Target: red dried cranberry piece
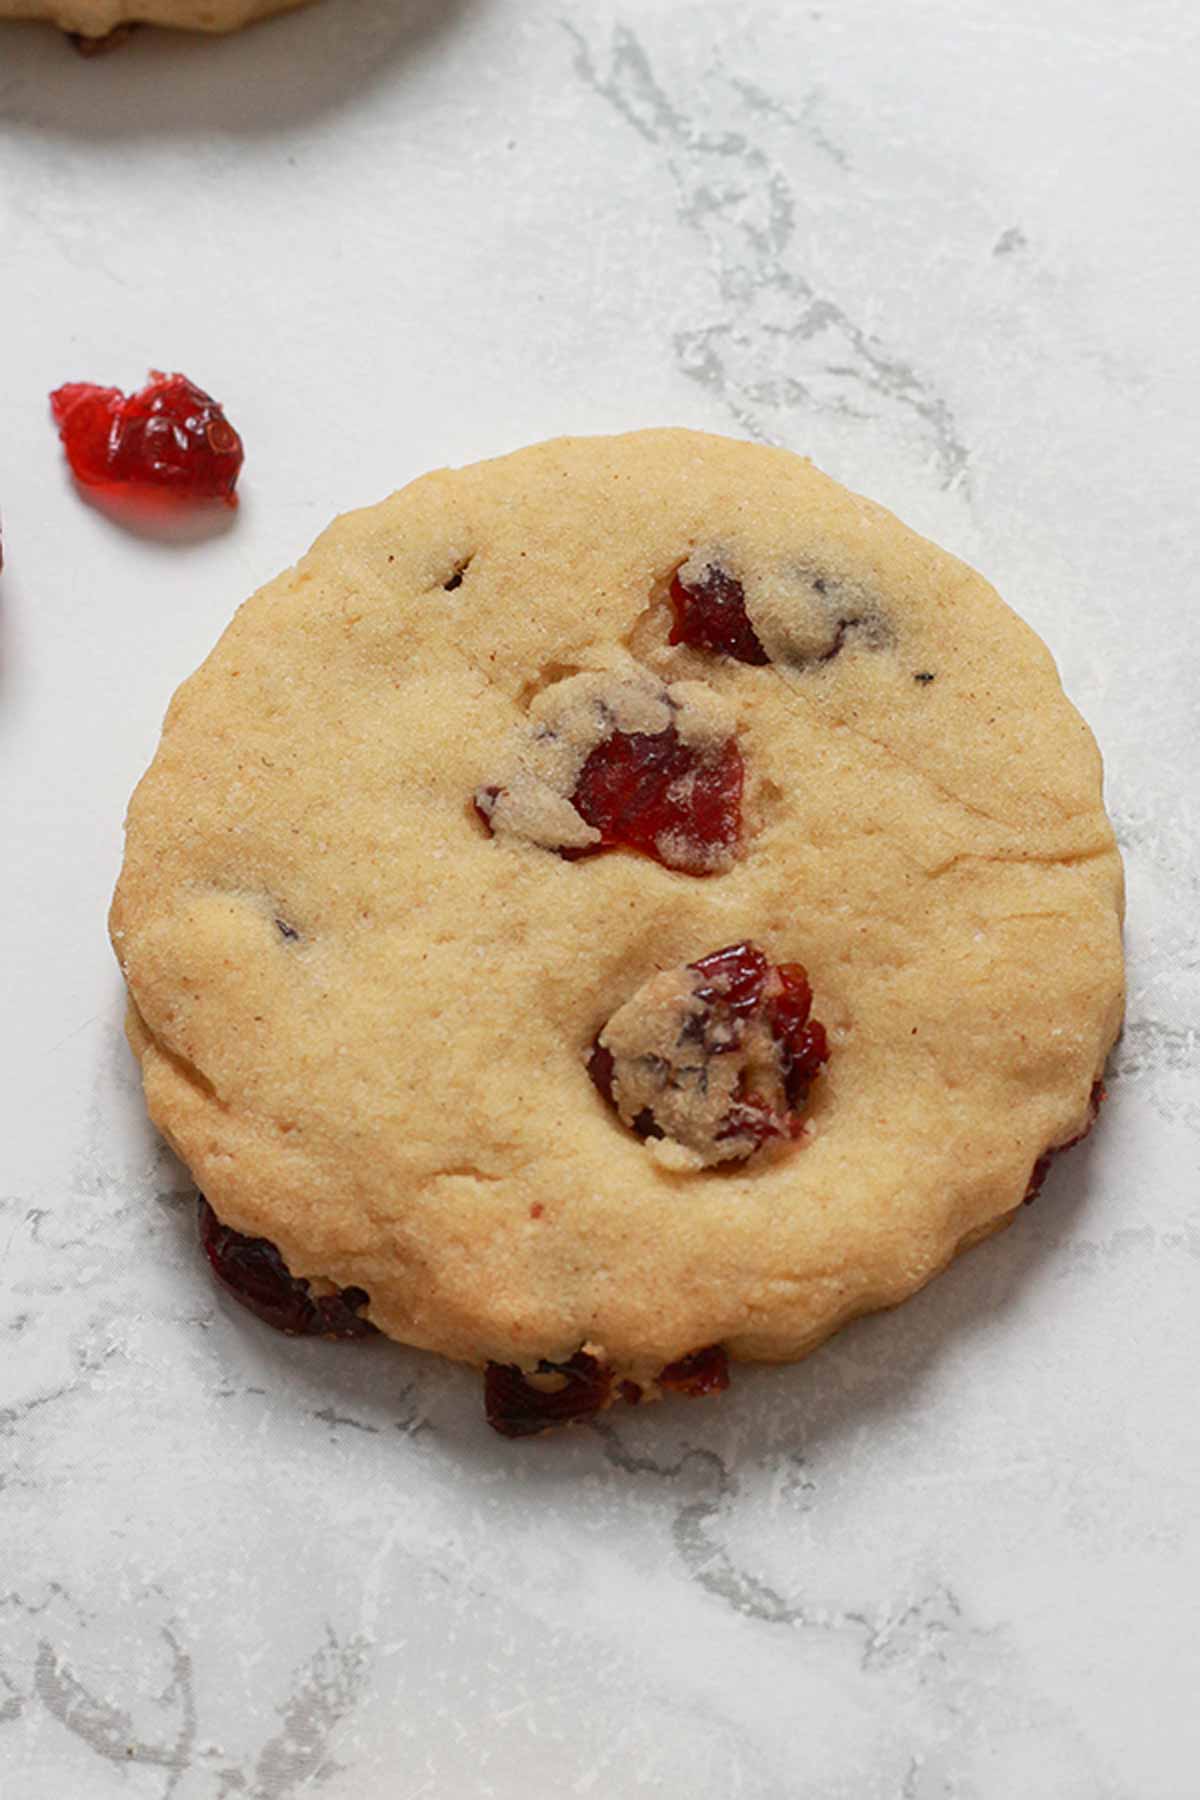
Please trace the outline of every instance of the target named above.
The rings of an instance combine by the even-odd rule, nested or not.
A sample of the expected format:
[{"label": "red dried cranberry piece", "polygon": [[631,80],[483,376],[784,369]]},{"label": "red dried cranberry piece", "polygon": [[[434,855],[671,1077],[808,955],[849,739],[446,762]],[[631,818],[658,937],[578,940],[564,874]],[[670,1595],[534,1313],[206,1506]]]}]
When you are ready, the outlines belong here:
[{"label": "red dried cranberry piece", "polygon": [[680,573],[676,573],[669,588],[674,621],[669,634],[670,644],[682,644],[726,655],[747,664],[764,665],[770,661],[746,613],[744,588],[738,580],[715,565],[709,565],[700,576],[685,583]]},{"label": "red dried cranberry piece", "polygon": [[582,850],[560,851],[570,861],[615,847],[634,849],[684,873],[705,874],[734,851],[740,835],[744,763],[736,740],[731,738],[714,754],[704,755],[681,742],[673,725],[656,734],[614,732],[589,753],[570,799],[583,820],[601,833],[600,843]]},{"label": "red dried cranberry piece", "polygon": [[1070,1140],[1043,1153],[1034,1163],[1023,1200],[1023,1204],[1030,1204],[1037,1198],[1052,1163],[1057,1157],[1083,1140],[1090,1132],[1106,1097],[1106,1090],[1102,1082],[1096,1082],[1092,1088],[1089,1100],[1089,1116],[1083,1130]]},{"label": "red dried cranberry piece", "polygon": [[737,1138],[750,1140],[747,1156],[773,1138],[798,1135],[802,1128],[799,1122],[776,1110],[761,1095],[739,1092],[729,1109],[724,1122],[715,1135],[718,1143]]},{"label": "red dried cranberry piece", "polygon": [[708,955],[687,966],[703,979],[695,991],[696,997],[711,1007],[722,1006],[736,1017],[746,1017],[758,1007],[770,967],[766,954],[748,939]]},{"label": "red dried cranberry piece", "polygon": [[613,1087],[614,1069],[614,1059],[611,1053],[597,1041],[593,1045],[587,1061],[587,1067],[590,1078],[603,1096],[611,1103],[615,1104]]},{"label": "red dried cranberry piece", "polygon": [[826,1030],[821,1021],[809,1020],[793,1033],[787,1036],[779,1035],[786,1097],[790,1106],[797,1108],[803,1104],[809,1087],[830,1055]]},{"label": "red dried cranberry piece", "polygon": [[727,1355],[722,1346],[714,1345],[694,1352],[664,1367],[659,1376],[659,1383],[664,1389],[691,1397],[704,1397],[724,1391],[731,1384]]},{"label": "red dried cranberry piece", "polygon": [[377,1328],[359,1314],[370,1298],[363,1289],[352,1286],[327,1296],[312,1296],[308,1281],[291,1276],[276,1246],[268,1240],[243,1235],[222,1224],[202,1194],[198,1198],[198,1219],[201,1242],[218,1281],[230,1294],[267,1324],[289,1335],[313,1335],[339,1339],[358,1339],[376,1334]]},{"label": "red dried cranberry piece", "polygon": [[85,486],[150,488],[193,500],[218,499],[236,505],[235,487],[244,457],[243,444],[218,403],[184,376],[153,371],[145,388],[131,395],[85,383],[67,383],[49,396],[69,463],[77,480]]},{"label": "red dried cranberry piece", "polygon": [[[824,1026],[809,1016],[813,992],[801,964],[771,965],[763,950],[746,939],[685,965],[692,985],[682,984],[674,1043],[663,1039],[661,989],[647,1010],[648,1034],[643,1047],[630,1047],[623,1052],[624,1074],[600,1032],[589,1054],[586,1068],[596,1087],[640,1138],[674,1135],[709,1163],[743,1161],[771,1138],[800,1138],[804,1129],[802,1114],[810,1085],[830,1053]],[[653,1091],[655,1099],[633,1114],[617,1100],[618,1080],[625,1094]],[[622,1010],[621,1039],[627,1044],[641,996],[641,989]],[[710,1058],[742,1057],[733,1074],[721,1077],[705,1066]],[[713,1097],[726,1092],[725,1111],[715,1111]],[[755,1091],[749,1084],[752,1072],[765,1091]]]},{"label": "red dried cranberry piece", "polygon": [[535,1386],[518,1366],[488,1362],[485,1372],[485,1411],[488,1423],[501,1435],[512,1439],[529,1436],[594,1415],[608,1403],[612,1381],[611,1371],[595,1358],[580,1350],[565,1363],[539,1362],[536,1373],[560,1377],[562,1385],[549,1392]]},{"label": "red dried cranberry piece", "polygon": [[812,1001],[812,992],[805,969],[799,964],[784,964],[775,969],[780,989],[767,1000],[767,1014],[773,1033],[780,1047],[785,1090],[789,1105],[795,1107],[801,1105],[808,1087],[829,1055],[827,1036],[822,1024],[809,1018]]}]

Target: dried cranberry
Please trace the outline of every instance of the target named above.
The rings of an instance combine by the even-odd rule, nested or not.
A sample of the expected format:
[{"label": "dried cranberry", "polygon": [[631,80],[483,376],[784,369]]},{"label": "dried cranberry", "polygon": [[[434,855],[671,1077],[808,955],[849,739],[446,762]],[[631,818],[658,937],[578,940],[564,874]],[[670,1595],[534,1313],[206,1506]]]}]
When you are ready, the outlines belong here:
[{"label": "dried cranberry", "polygon": [[830,1054],[826,1029],[820,1021],[808,1020],[791,1035],[784,1037],[778,1034],[784,1073],[785,1092],[790,1106],[797,1108],[803,1104],[809,1087]]},{"label": "dried cranberry", "polygon": [[773,1138],[798,1135],[800,1124],[773,1107],[760,1095],[748,1092],[740,1087],[715,1135],[718,1144],[740,1139],[748,1145],[744,1154],[748,1155]]},{"label": "dried cranberry", "polygon": [[488,1423],[501,1435],[512,1439],[529,1436],[594,1415],[608,1403],[612,1381],[611,1371],[597,1359],[580,1350],[565,1363],[538,1362],[537,1374],[558,1377],[562,1384],[549,1391],[536,1387],[518,1366],[488,1362],[485,1373],[485,1410]]},{"label": "dried cranberry", "polygon": [[218,1282],[235,1298],[266,1323],[290,1335],[313,1335],[339,1339],[357,1339],[375,1334],[377,1328],[359,1314],[370,1298],[364,1290],[351,1286],[327,1296],[312,1296],[308,1281],[291,1276],[276,1246],[267,1239],[246,1236],[222,1224],[202,1194],[198,1199],[198,1220],[201,1241]]},{"label": "dried cranberry", "polygon": [[583,820],[601,833],[600,843],[586,849],[560,851],[569,861],[617,846],[639,851],[674,869],[696,874],[708,873],[735,849],[740,835],[744,765],[737,742],[732,737],[713,754],[706,755],[681,742],[673,725],[655,734],[614,732],[589,753],[570,799]]},{"label": "dried cranberry", "polygon": [[696,997],[710,1007],[723,1007],[736,1017],[747,1017],[758,1006],[770,967],[767,957],[756,945],[746,940],[712,953],[688,965],[689,969],[702,978],[694,990]]},{"label": "dried cranberry", "polygon": [[244,454],[241,440],[217,402],[182,375],[152,371],[150,381],[141,391],[130,395],[86,383],[68,383],[49,396],[66,454],[75,477],[85,486],[150,488],[194,500],[217,499],[236,505],[235,489]]},{"label": "dried cranberry", "polygon": [[1107,1096],[1103,1082],[1096,1082],[1092,1088],[1089,1099],[1089,1115],[1083,1130],[1071,1139],[1044,1152],[1034,1163],[1023,1200],[1023,1204],[1030,1204],[1037,1198],[1051,1165],[1055,1158],[1082,1141],[1090,1132],[1096,1120],[1100,1108]]},{"label": "dried cranberry", "polygon": [[770,661],[747,615],[743,585],[718,566],[710,564],[699,577],[685,582],[677,572],[670,586],[670,599],[674,617],[669,636],[670,644],[682,644],[726,655],[747,664],[764,665]]},{"label": "dried cranberry", "polygon": [[722,1346],[714,1345],[694,1352],[664,1367],[659,1376],[659,1383],[664,1389],[691,1397],[704,1397],[724,1391],[729,1385],[730,1378],[727,1355]]},{"label": "dried cranberry", "polygon": [[702,1164],[743,1161],[771,1138],[799,1138],[804,1131],[802,1113],[811,1083],[830,1054],[825,1029],[810,1016],[813,992],[800,964],[771,965],[761,948],[747,939],[650,979],[615,1013],[594,1042],[587,1059],[588,1072],[595,1085],[639,1138],[670,1138],[698,1154]]},{"label": "dried cranberry", "polygon": [[611,1053],[597,1041],[590,1051],[587,1062],[588,1072],[594,1084],[607,1101],[615,1104],[613,1088],[614,1066],[614,1059]]},{"label": "dried cranberry", "polygon": [[823,1024],[809,1018],[812,1001],[812,992],[805,969],[799,964],[779,965],[775,972],[780,989],[767,1000],[767,1013],[773,1033],[780,1047],[785,1089],[789,1105],[794,1107],[801,1104],[808,1087],[829,1055],[827,1036]]}]

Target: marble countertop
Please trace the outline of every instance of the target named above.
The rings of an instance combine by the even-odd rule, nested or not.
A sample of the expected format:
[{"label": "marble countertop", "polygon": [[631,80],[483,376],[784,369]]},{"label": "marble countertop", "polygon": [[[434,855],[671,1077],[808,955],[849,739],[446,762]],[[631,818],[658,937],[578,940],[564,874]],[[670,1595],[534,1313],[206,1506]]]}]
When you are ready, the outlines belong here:
[{"label": "marble countertop", "polygon": [[[820,0],[329,0],[222,43],[143,31],[112,56],[84,63],[45,27],[0,25],[0,492],[7,563],[0,584],[4,1150],[0,1176],[0,1793],[27,1800],[384,1800],[664,1795],[708,1800],[1184,1800],[1200,1794],[1200,908],[1197,564],[1200,26],[1182,0]],[[721,1404],[673,1404],[516,1449],[485,1429],[474,1376],[420,1355],[282,1342],[215,1296],[197,1259],[187,1178],[145,1124],[104,927],[127,794],[152,752],[165,702],[248,592],[297,556],[336,511],[377,498],[419,472],[548,436],[672,421],[791,445],[982,568],[1047,640],[1100,741],[1129,878],[1130,1012],[1100,1130],[1052,1173],[1039,1203],[902,1310],[856,1325],[798,1369],[742,1372]],[[149,364],[183,368],[226,400],[250,447],[241,508],[182,536],[132,529],[72,492],[44,400],[66,378],[135,385]]]}]

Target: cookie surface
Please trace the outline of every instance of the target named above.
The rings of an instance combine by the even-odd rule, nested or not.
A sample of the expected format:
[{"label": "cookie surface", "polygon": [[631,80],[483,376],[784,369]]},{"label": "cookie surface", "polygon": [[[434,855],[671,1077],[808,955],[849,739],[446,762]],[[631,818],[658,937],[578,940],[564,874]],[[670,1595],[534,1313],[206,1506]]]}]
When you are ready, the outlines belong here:
[{"label": "cookie surface", "polygon": [[305,4],[307,0],[0,0],[0,19],[41,19],[89,39],[101,39],[123,24],[138,23],[217,33],[233,31],[254,21]]},{"label": "cookie surface", "polygon": [[[395,1338],[472,1362],[565,1362],[582,1348],[636,1381],[710,1343],[746,1359],[792,1359],[853,1315],[898,1302],[1019,1207],[1038,1157],[1079,1134],[1122,1012],[1121,866],[1101,800],[1100,758],[1044,647],[977,574],[789,453],[682,430],[546,443],[487,464],[428,475],[382,504],[336,521],[301,562],[243,605],[211,656],[172,700],[157,757],[134,796],[112,922],[149,1109],[228,1227],[274,1241],[294,1274],[367,1291],[371,1320]],[[661,1006],[696,1010],[696,960],[749,939],[778,968],[804,967],[828,1053],[811,1061],[791,1125],[735,1161],[709,1118],[689,1134],[673,1065],[655,1076],[672,1094],[653,1137],[588,1076],[598,1042],[634,1056],[662,1035]],[[585,775],[623,734],[685,758],[653,793],[678,808],[659,838],[610,847],[580,813]],[[727,1046],[696,1032],[690,1078],[703,1085]],[[756,1056],[780,1041],[770,980]],[[706,860],[687,836],[696,818],[722,841]]]}]

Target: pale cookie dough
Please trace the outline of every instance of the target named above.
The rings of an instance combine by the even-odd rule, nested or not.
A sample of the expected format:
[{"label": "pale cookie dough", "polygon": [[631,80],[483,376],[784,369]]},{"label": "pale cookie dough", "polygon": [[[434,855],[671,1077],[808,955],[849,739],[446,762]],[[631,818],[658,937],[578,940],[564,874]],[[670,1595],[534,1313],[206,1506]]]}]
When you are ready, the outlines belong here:
[{"label": "pale cookie dough", "polygon": [[123,25],[138,23],[217,33],[231,32],[254,21],[305,4],[307,0],[0,0],[0,19],[43,19],[86,39],[101,39]]},{"label": "pale cookie dough", "polygon": [[[900,1301],[1019,1208],[1038,1158],[1081,1132],[1122,1012],[1121,865],[1101,799],[1101,759],[1041,643],[976,573],[790,453],[683,431],[648,431],[622,437],[558,440],[477,467],[432,473],[381,504],[337,520],[302,561],[252,598],[170,706],[157,758],[135,794],[111,923],[150,1111],[228,1227],[275,1241],[293,1273],[367,1292],[370,1319],[395,1338],[474,1363],[566,1363],[580,1351],[650,1389],[663,1366],[716,1343],[740,1359],[795,1359],[852,1316]],[[707,1165],[703,1120],[696,1155],[672,1157],[633,1131],[588,1076],[596,1039],[648,981],[748,939],[775,965],[804,965],[830,1053],[807,1095],[800,1136],[737,1162]],[[670,717],[734,736],[745,768],[737,849],[709,873],[686,873],[624,848],[570,856],[571,786],[601,706],[629,706],[645,728]],[[744,609],[742,659],[672,641],[681,581],[712,611]],[[519,773],[530,786],[491,830],[474,797]],[[541,762],[534,749],[542,725],[561,733]]]}]

